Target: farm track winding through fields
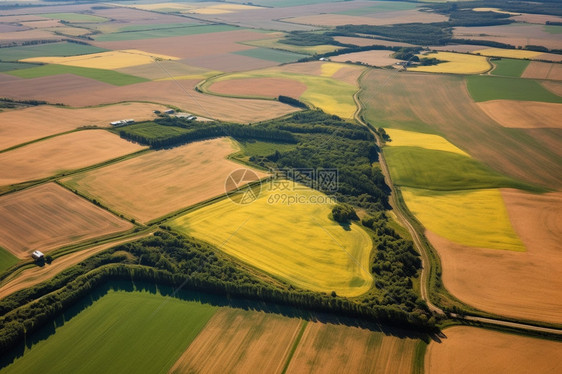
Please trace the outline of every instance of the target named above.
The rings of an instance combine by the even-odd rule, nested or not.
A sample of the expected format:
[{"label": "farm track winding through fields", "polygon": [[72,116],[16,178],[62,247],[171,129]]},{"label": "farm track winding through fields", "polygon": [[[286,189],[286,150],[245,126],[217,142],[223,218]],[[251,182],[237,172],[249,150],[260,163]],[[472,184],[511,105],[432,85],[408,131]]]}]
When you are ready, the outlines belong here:
[{"label": "farm track winding through fields", "polygon": [[[420,277],[420,295],[432,312],[438,315],[446,315],[443,310],[431,302],[428,289],[429,279],[431,272],[431,262],[429,256],[431,249],[427,247],[421,239],[421,234],[416,230],[411,222],[412,217],[403,211],[397,197],[397,191],[393,183],[382,150],[379,154],[379,161],[385,180],[391,191],[390,198],[390,202],[398,219],[409,232],[415,245],[422,257],[422,269]],[[463,316],[451,313],[450,317],[470,322],[476,322],[498,327],[505,327],[541,333],[545,333],[557,335],[562,335],[562,329],[542,327],[524,323],[514,322],[493,318],[488,318],[473,316]],[[382,149],[382,143],[377,133],[368,125],[363,120],[361,114],[363,106],[358,96],[361,89],[354,95],[354,99],[357,105],[357,110],[354,117],[361,124],[369,129],[375,137],[378,146]]]}]

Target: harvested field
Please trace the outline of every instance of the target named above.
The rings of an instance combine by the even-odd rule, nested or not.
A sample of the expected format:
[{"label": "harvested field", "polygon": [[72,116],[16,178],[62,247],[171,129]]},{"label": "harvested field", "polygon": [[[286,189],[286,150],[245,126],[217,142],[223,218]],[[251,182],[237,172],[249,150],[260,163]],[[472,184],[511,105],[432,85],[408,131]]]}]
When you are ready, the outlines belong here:
[{"label": "harvested field", "polygon": [[110,127],[109,123],[116,120],[133,118],[137,121],[149,120],[155,118],[154,110],[164,111],[166,107],[159,105],[147,103],[123,103],[105,106],[89,108],[71,109],[55,106],[49,106],[45,105],[26,108],[19,110],[0,112],[0,150],[37,139],[85,126]]},{"label": "harvested field", "polygon": [[[367,105],[363,113],[367,120],[380,126],[440,135],[466,152],[476,159],[485,163],[497,171],[526,182],[547,186],[558,189],[562,183],[562,167],[560,159],[524,131],[516,129],[507,129],[497,123],[484,113],[473,101],[468,94],[464,79],[451,75],[425,74],[401,74],[397,72],[372,70],[366,73],[361,80],[362,90],[360,94],[361,101]],[[482,77],[492,79],[498,77]]]},{"label": "harvested field", "polygon": [[560,82],[546,81],[542,82],[541,83],[543,87],[544,87],[551,92],[561,97],[562,97],[562,83]]},{"label": "harvested field", "polygon": [[[245,205],[237,204],[229,199],[225,199],[179,217],[170,222],[171,226],[179,231],[206,241],[216,246],[222,251],[294,285],[306,289],[329,293],[334,290],[338,295],[351,297],[360,295],[370,290],[373,280],[372,275],[367,271],[369,259],[372,248],[372,241],[368,234],[355,224],[345,229],[329,217],[334,202],[321,193],[298,184],[288,192],[278,190],[276,186],[268,183],[262,190],[253,192],[258,195],[257,200]],[[301,200],[292,202],[297,197]],[[298,203],[304,199],[306,203]],[[221,226],[224,230],[216,230]]]},{"label": "harvested field", "polygon": [[220,73],[221,72],[195,66],[191,66],[180,61],[160,61],[157,63],[153,63],[119,69],[116,71],[123,73],[141,77],[152,80],[158,80],[173,79],[204,79]]},{"label": "harvested field", "polygon": [[528,337],[468,326],[455,326],[446,329],[442,332],[447,336],[439,343],[432,340],[427,351],[425,361],[425,372],[430,373],[445,373],[449,374],[466,373],[502,373],[518,374],[535,373],[554,374],[562,371],[562,342]]},{"label": "harvested field", "polygon": [[286,317],[276,314],[227,308],[222,308],[209,321],[201,332],[170,370],[170,373],[250,373],[258,368],[262,373],[280,373],[303,322],[299,319]]},{"label": "harvested field", "polygon": [[562,22],[562,17],[558,16],[542,14],[521,13],[521,15],[510,17],[518,22],[531,23],[545,25],[547,21],[556,22]]},{"label": "harvested field", "polygon": [[27,46],[23,46],[3,48],[0,49],[0,60],[5,61],[16,61],[28,58],[44,56],[70,56],[103,52],[105,49],[92,46],[66,42],[62,42],[58,43],[51,43]]},{"label": "harvested field", "polygon": [[287,369],[287,373],[412,373],[414,364],[414,353],[419,340],[411,338],[399,338],[394,336],[357,327],[316,322],[309,322],[291,361]]},{"label": "harvested field", "polygon": [[179,84],[175,81],[166,81],[150,82],[118,87],[80,77],[69,75],[39,78],[26,80],[12,80],[2,84],[0,88],[0,96],[18,99],[40,99],[55,103],[63,103],[74,106],[85,106],[105,104],[126,101],[146,101],[163,103],[176,106],[187,112],[200,116],[242,123],[253,122],[279,117],[294,112],[296,108],[274,101],[235,99],[202,94],[192,90],[199,80],[183,80]]},{"label": "harvested field", "polygon": [[60,40],[61,37],[50,32],[42,29],[28,29],[30,30],[8,32],[0,33],[0,45],[10,45],[14,42],[23,42],[39,40]]},{"label": "harvested field", "polygon": [[250,78],[244,79],[242,84],[238,79],[219,81],[212,86],[213,92],[228,95],[253,97],[260,96],[268,98],[275,98],[281,95],[289,96],[294,98],[298,98],[307,90],[307,86],[303,83],[295,80],[284,78]]},{"label": "harvested field", "polygon": [[189,65],[190,65],[212,69],[224,72],[232,72],[241,71],[271,67],[279,65],[277,62],[245,56],[233,53],[226,53],[222,54],[196,57],[183,59],[182,61]]},{"label": "harvested field", "polygon": [[287,63],[294,62],[308,56],[302,54],[286,51],[282,51],[274,49],[268,48],[256,48],[234,52],[232,53],[244,56],[254,58],[281,63]]},{"label": "harvested field", "polygon": [[50,264],[40,267],[34,267],[23,270],[14,277],[11,277],[4,281],[0,288],[0,299],[5,297],[20,290],[28,288],[50,279],[65,270],[73,266],[98,253],[115,246],[132,241],[140,239],[147,236],[152,235],[152,233],[146,234],[146,233],[104,244],[92,246],[69,254],[58,258]]},{"label": "harvested field", "polygon": [[[105,372],[112,373],[135,372],[166,373],[181,354],[199,333],[216,311],[217,307],[195,301],[190,301],[145,291],[133,291],[109,290],[104,295],[96,294],[99,298],[90,306],[74,315],[72,310],[63,316],[65,322],[56,326],[45,339],[35,342],[11,363],[2,369],[7,373],[28,373],[39,372],[47,374],[86,372]],[[66,358],[53,364],[53,356]]]},{"label": "harvested field", "polygon": [[472,55],[446,52],[436,52],[417,55],[421,58],[435,58],[442,61],[446,61],[436,65],[408,67],[408,70],[413,71],[417,71],[439,73],[468,74],[478,74],[483,73],[491,69],[491,66],[485,57]]},{"label": "harvested field", "polygon": [[375,66],[384,66],[393,65],[400,61],[391,57],[394,52],[393,51],[379,50],[369,51],[359,52],[344,54],[332,57],[331,60],[338,62],[344,62],[348,61],[355,62],[360,62],[368,65]]},{"label": "harvested field", "polygon": [[562,129],[562,104],[558,103],[548,103],[529,101],[494,100],[478,103],[478,106],[489,116],[504,127],[517,128],[557,128]]},{"label": "harvested field", "polygon": [[530,194],[515,190],[502,190],[502,194],[513,228],[526,247],[526,252],[499,251],[485,248],[471,248],[453,243],[431,232],[427,232],[428,237],[440,255],[443,266],[443,279],[446,288],[463,302],[485,311],[511,317],[562,324],[562,280],[559,276],[559,270],[562,266],[562,255],[559,250],[562,237],[562,192],[557,192],[540,195]]},{"label": "harvested field", "polygon": [[517,23],[505,25],[472,27],[454,27],[453,32],[454,38],[480,40],[487,40],[499,42],[512,45],[516,47],[530,45],[539,45],[551,49],[558,49],[562,48],[562,43],[556,34],[550,34],[544,30],[544,25]]},{"label": "harvested field", "polygon": [[436,13],[422,12],[415,10],[404,10],[406,11],[385,12],[370,14],[372,15],[357,16],[337,14],[321,14],[288,18],[283,19],[283,21],[293,23],[318,26],[327,26],[331,27],[351,24],[352,25],[389,25],[399,23],[419,22],[423,23],[440,22],[447,21],[447,17]]},{"label": "harvested field", "polygon": [[28,58],[20,61],[27,62],[35,62],[88,68],[101,69],[116,69],[153,63],[156,59],[167,60],[175,60],[179,58],[166,55],[149,53],[139,50],[130,49],[126,50],[110,51],[77,56],[61,57],[40,57]]},{"label": "harvested field", "polygon": [[[159,54],[178,57],[179,58],[189,58],[218,55],[253,48],[239,43],[243,42],[262,39],[267,35],[256,31],[240,30],[238,31],[220,32],[197,35],[180,36],[164,38],[133,40],[100,42],[93,42],[93,44],[100,47],[114,50],[125,49],[133,49],[145,51],[149,53]],[[214,48],[208,48],[211,44]]]},{"label": "harvested field", "polygon": [[127,230],[133,227],[130,223],[122,220],[62,187],[52,183],[1,196],[0,197],[0,246],[8,250],[18,258],[28,258],[33,250],[39,249],[44,252],[65,245],[100,236]]},{"label": "harvested field", "polygon": [[[230,139],[223,138],[193,143],[172,149],[153,152],[105,167],[63,179],[64,184],[95,198],[103,204],[119,212],[143,222],[146,222],[164,215],[225,193],[225,181],[231,172],[241,168],[241,165],[226,159],[228,155],[238,150]],[[260,176],[265,176],[260,172],[255,172]]]},{"label": "harvested field", "polygon": [[279,67],[225,75],[210,79],[201,86],[201,90],[217,93],[213,87],[219,82],[231,80],[237,81],[241,86],[248,79],[255,79],[270,78],[294,80],[307,86],[307,90],[300,96],[301,100],[320,108],[328,113],[337,115],[343,118],[351,118],[357,109],[353,96],[357,89],[357,79],[362,71],[361,67],[350,67],[344,64],[330,63],[321,63],[319,64],[292,64]]},{"label": "harvested field", "polygon": [[562,81],[562,64],[545,63],[545,62],[532,61],[522,75],[523,78],[539,79],[543,79],[556,80]]},{"label": "harvested field", "polygon": [[101,42],[122,41],[137,40],[166,38],[179,36],[192,35],[199,35],[218,32],[225,32],[237,30],[237,28],[229,25],[207,25],[190,24],[177,27],[157,28],[149,30],[141,30],[121,32],[109,33],[98,35],[95,39]]},{"label": "harvested field", "polygon": [[442,51],[462,53],[471,53],[475,51],[476,50],[480,50],[486,48],[486,46],[467,44],[450,44],[452,45],[436,46],[428,46],[429,50],[434,51]]},{"label": "harvested field", "polygon": [[512,226],[509,215],[499,190],[495,189],[468,191],[438,192],[407,188],[401,188],[403,198],[408,208],[427,229],[453,242],[469,246],[512,251],[525,251],[525,247],[517,235]]},{"label": "harvested field", "polygon": [[402,146],[419,147],[427,149],[437,150],[455,153],[470,157],[467,153],[457,147],[442,137],[437,135],[421,133],[388,128],[390,129],[385,129],[386,133],[390,136],[391,141],[386,142],[386,146]]},{"label": "harvested field", "polygon": [[41,179],[69,171],[86,167],[139,151],[146,148],[122,139],[116,135],[104,130],[85,130],[62,135],[34,143],[0,154],[0,163],[3,167],[3,172],[0,176],[0,186],[3,186]]}]

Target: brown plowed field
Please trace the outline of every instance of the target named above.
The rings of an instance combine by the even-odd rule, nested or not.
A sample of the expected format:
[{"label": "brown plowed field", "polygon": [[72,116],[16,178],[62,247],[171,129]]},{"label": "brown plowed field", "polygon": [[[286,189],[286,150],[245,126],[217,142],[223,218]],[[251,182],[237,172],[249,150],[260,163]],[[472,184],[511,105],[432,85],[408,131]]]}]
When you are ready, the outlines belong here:
[{"label": "brown plowed field", "polygon": [[66,171],[78,169],[99,163],[144,149],[142,146],[122,139],[117,135],[104,130],[85,130],[59,136],[34,143],[9,151],[0,154],[0,163],[2,170],[0,174],[0,186],[4,186],[48,177]]},{"label": "brown plowed field", "polygon": [[10,81],[0,87],[0,97],[9,97],[19,99],[41,99],[56,103],[60,102],[74,106],[84,106],[115,103],[125,101],[148,101],[168,104],[176,106],[187,112],[210,118],[239,122],[254,122],[279,117],[297,110],[296,108],[274,101],[226,98],[198,93],[193,89],[200,80],[162,81],[148,82],[118,87],[80,77],[61,75],[61,76],[22,80]]},{"label": "brown plowed field", "polygon": [[562,253],[559,246],[562,241],[562,192],[534,195],[506,188],[502,193],[510,219],[515,231],[527,248],[526,252],[505,251],[467,247],[453,243],[431,232],[427,232],[428,237],[439,253],[443,266],[443,278],[445,287],[460,300],[470,305],[488,312],[518,318],[562,324],[562,279],[559,275],[562,267]]},{"label": "brown plowed field", "polygon": [[248,373],[258,371],[264,373],[280,373],[287,358],[288,353],[299,331],[302,320],[269,313],[223,308],[215,314],[171,369],[169,373]]},{"label": "brown plowed field", "polygon": [[394,52],[392,51],[376,50],[368,51],[351,53],[339,55],[331,58],[331,60],[338,62],[345,62],[347,61],[364,63],[373,66],[382,66],[393,65],[400,61],[391,57]]},{"label": "brown plowed field", "polygon": [[341,325],[328,324],[317,322],[309,322],[291,361],[287,369],[287,373],[403,373],[411,373],[413,364],[415,347],[418,343],[418,339],[400,338],[356,327]]},{"label": "brown plowed field", "polygon": [[562,96],[562,84],[561,82],[545,81],[546,82],[542,82],[542,85],[549,90],[554,93],[560,96]]},{"label": "brown plowed field", "polygon": [[236,96],[260,96],[272,98],[276,98],[280,95],[291,96],[289,97],[298,98],[306,91],[307,87],[304,83],[299,82],[295,80],[279,78],[248,78],[246,79],[238,79],[219,81],[212,85],[213,92]]},{"label": "brown plowed field", "polygon": [[[119,212],[144,222],[160,217],[172,212],[225,193],[225,181],[232,171],[243,168],[241,165],[225,158],[238,149],[228,138],[219,138],[190,144],[168,150],[156,151],[98,169],[66,178],[63,183],[95,198],[103,204]],[[258,176],[265,176],[264,172],[256,172]]]},{"label": "brown plowed field", "polygon": [[337,14],[321,14],[282,19],[283,21],[293,23],[320,26],[338,26],[351,24],[352,25],[387,25],[401,23],[419,22],[423,23],[440,22],[447,21],[447,17],[434,13],[422,12],[415,10],[376,13],[369,16],[356,16]]},{"label": "brown plowed field", "polygon": [[205,67],[211,69],[226,72],[244,71],[270,67],[278,65],[278,62],[261,59],[230,53],[225,53],[213,55],[199,56],[191,58],[187,58],[183,60],[188,64],[201,67]]},{"label": "brown plowed field", "polygon": [[9,194],[0,196],[0,245],[19,258],[28,258],[33,250],[39,249],[44,252],[61,246],[104,235],[127,230],[132,227],[131,223],[120,219],[60,186],[54,183],[51,183]]},{"label": "brown plowed field", "polygon": [[36,139],[86,126],[110,127],[109,122],[119,120],[132,118],[138,121],[147,120],[155,118],[154,110],[165,110],[164,106],[146,103],[124,103],[120,104],[92,108],[70,109],[54,106],[44,106],[29,107],[24,109],[2,112],[0,114],[0,150]]},{"label": "brown plowed field", "polygon": [[431,374],[450,374],[465,373],[494,374],[499,373],[522,374],[532,373],[555,374],[562,372],[562,342],[534,338],[504,333],[480,328],[464,326],[455,326],[443,330],[446,337],[440,342],[431,341],[427,351],[425,361],[425,372]]},{"label": "brown plowed field", "polygon": [[525,70],[522,75],[523,78],[541,79],[562,80],[562,64],[546,63],[544,62],[532,61]]},{"label": "brown plowed field", "polygon": [[486,114],[504,127],[521,128],[542,128],[546,127],[562,129],[562,104],[553,103],[533,102],[502,100],[493,100],[491,101],[481,102],[477,104]]}]

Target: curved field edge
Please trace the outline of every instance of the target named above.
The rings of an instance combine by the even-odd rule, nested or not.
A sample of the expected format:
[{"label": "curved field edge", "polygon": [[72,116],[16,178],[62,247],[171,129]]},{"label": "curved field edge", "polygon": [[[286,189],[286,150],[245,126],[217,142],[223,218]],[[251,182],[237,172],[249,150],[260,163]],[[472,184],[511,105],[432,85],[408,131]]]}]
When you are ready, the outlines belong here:
[{"label": "curved field edge", "polygon": [[251,99],[257,99],[274,100],[277,98],[257,95],[241,95],[241,96],[218,93],[212,90],[213,83],[229,80],[241,80],[252,78],[281,78],[293,80],[305,84],[308,88],[301,96],[297,98],[309,104],[319,108],[330,114],[334,114],[344,118],[351,118],[357,109],[353,97],[359,87],[337,80],[329,76],[319,76],[302,74],[267,69],[250,72],[222,74],[208,79],[197,85],[197,89],[201,92],[218,96]]},{"label": "curved field edge", "polygon": [[[334,291],[339,295],[351,297],[363,294],[371,288],[373,279],[368,269],[369,260],[373,246],[371,238],[357,225],[353,224],[348,228],[343,228],[329,217],[333,204],[327,196],[298,184],[295,190],[285,193],[271,189],[260,194],[258,199],[246,205],[238,205],[228,198],[176,218],[169,223],[171,227],[183,233],[195,236],[216,246],[222,251],[240,260],[281,279],[302,288],[329,293]],[[290,202],[300,198],[307,199],[307,203]],[[328,201],[320,203],[309,203],[313,199]],[[215,228],[224,227],[224,231]]]}]

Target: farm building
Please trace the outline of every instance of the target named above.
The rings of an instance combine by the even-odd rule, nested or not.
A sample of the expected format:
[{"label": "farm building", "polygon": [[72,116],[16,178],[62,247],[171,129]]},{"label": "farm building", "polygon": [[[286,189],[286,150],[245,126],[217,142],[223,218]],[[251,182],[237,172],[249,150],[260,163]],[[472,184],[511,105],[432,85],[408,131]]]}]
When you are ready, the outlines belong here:
[{"label": "farm building", "polygon": [[44,254],[41,251],[37,250],[33,252],[32,255],[31,255],[34,260],[40,260],[44,258]]},{"label": "farm building", "polygon": [[176,112],[172,109],[170,109],[163,112],[166,114],[173,114]]},{"label": "farm building", "polygon": [[118,127],[123,126],[129,124],[131,124],[135,122],[134,119],[124,119],[126,120],[122,120],[110,122],[111,125],[115,127]]}]

